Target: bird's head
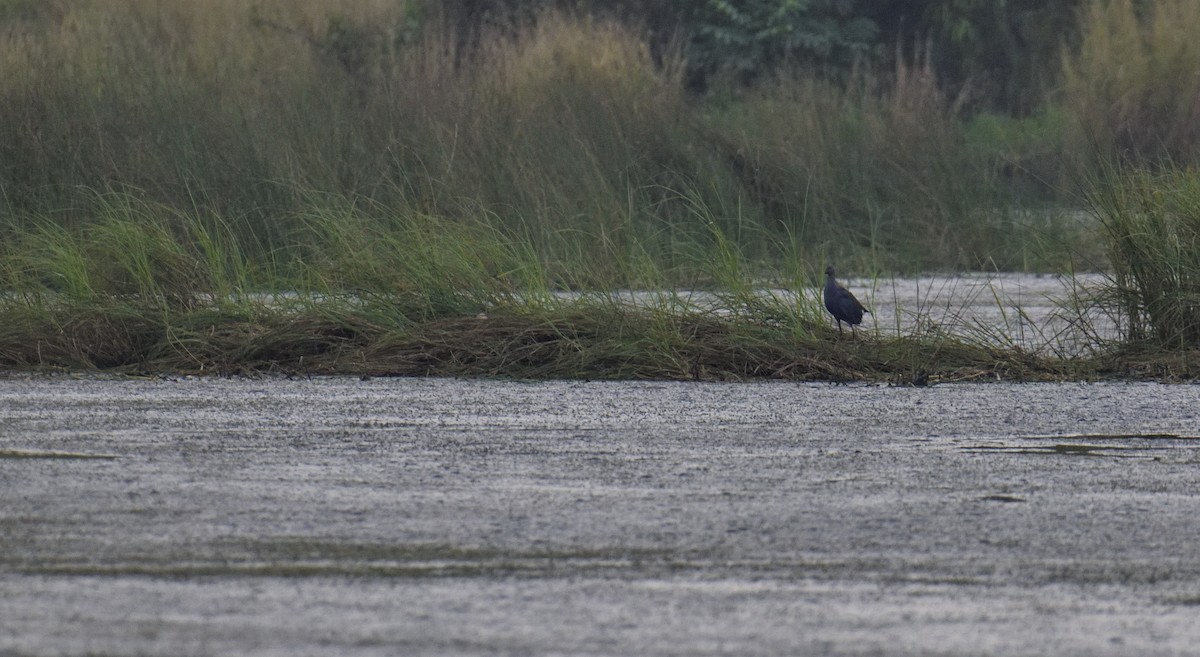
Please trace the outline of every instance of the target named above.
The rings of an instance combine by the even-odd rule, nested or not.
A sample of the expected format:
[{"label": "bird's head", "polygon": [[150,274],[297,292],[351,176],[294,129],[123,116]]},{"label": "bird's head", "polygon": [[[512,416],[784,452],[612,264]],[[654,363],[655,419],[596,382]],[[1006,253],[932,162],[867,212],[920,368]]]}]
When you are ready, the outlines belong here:
[{"label": "bird's head", "polygon": [[827,266],[825,270],[825,275],[828,277],[835,277],[836,273],[833,266]]}]

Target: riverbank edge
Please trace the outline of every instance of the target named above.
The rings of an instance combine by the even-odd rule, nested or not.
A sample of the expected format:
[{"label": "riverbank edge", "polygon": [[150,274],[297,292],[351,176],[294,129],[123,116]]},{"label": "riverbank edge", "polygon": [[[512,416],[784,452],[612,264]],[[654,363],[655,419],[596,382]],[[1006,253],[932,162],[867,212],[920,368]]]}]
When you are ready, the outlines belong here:
[{"label": "riverbank edge", "polygon": [[482,314],[433,318],[404,325],[387,324],[368,314],[325,315],[269,313],[258,316],[191,314],[182,322],[149,315],[61,314],[15,323],[0,338],[0,370],[12,373],[108,374],[118,376],[428,376],[543,380],[792,381],[863,382],[921,386],[952,382],[1034,382],[1111,380],[1189,382],[1200,380],[1200,349],[1168,349],[1146,343],[1101,345],[1078,357],[1061,357],[1018,348],[992,346],[943,332],[895,337],[864,331],[842,333],[821,322],[685,313],[613,311],[603,312]]}]

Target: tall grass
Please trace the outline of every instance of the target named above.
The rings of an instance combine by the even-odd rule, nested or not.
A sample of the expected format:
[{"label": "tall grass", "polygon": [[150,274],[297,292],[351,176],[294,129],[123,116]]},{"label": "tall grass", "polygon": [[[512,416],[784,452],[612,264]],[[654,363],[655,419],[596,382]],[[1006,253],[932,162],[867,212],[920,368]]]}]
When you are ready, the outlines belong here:
[{"label": "tall grass", "polygon": [[[940,330],[902,340],[833,341],[812,283],[829,260],[850,272],[1090,268],[1098,261],[1078,256],[1095,235],[1041,205],[1062,201],[1063,168],[1110,133],[1089,197],[1107,241],[1115,291],[1102,301],[1126,318],[1129,337],[1172,347],[1197,345],[1196,178],[1188,168],[1102,168],[1113,149],[1174,153],[1186,165],[1195,141],[1193,46],[1179,31],[1195,10],[1180,0],[1158,0],[1139,13],[1125,0],[1089,4],[1080,49],[1065,55],[1065,101],[1025,119],[965,115],[958,96],[939,86],[927,61],[902,58],[892,71],[860,71],[842,85],[797,71],[697,99],[684,91],[680,53],[652,52],[642,34],[618,23],[557,12],[482,34],[471,57],[459,51],[460,37],[420,18],[418,3],[371,0],[157,2],[153,0],[0,2],[0,365],[228,371],[282,368],[310,371],[698,378],[769,376],[836,378],[895,376],[916,380],[938,369],[964,379],[992,370],[1035,376],[1059,370],[1027,354],[999,352]],[[699,306],[688,294],[699,287],[709,293]]]},{"label": "tall grass", "polygon": [[[333,198],[312,199],[312,209],[292,220],[297,227],[285,248],[254,253],[238,245],[243,228],[202,211],[187,212],[115,192],[93,198],[93,220],[69,227],[44,216],[8,226],[0,255],[0,366],[200,372],[282,371],[543,376],[659,377],[766,376],[788,364],[787,342],[811,337],[822,328],[814,298],[798,306],[790,296],[751,301],[741,251],[713,225],[714,249],[693,249],[689,266],[705,278],[744,286],[743,293],[727,295],[735,317],[721,307],[699,308],[673,290],[660,290],[658,302],[634,303],[625,295],[595,292],[567,295],[556,288],[529,239],[508,237],[496,216],[484,214],[469,223],[421,213],[399,215],[374,205]],[[658,264],[647,260],[627,274],[640,279],[669,279]]]},{"label": "tall grass", "polygon": [[1064,84],[1063,103],[1084,133],[1079,139],[1085,152],[1097,145],[1111,152],[1153,160],[1164,154],[1179,162],[1194,162],[1200,151],[1200,75],[1200,42],[1195,37],[1195,27],[1200,21],[1200,4],[1189,0],[1156,0],[1138,3],[1133,0],[1091,0],[1082,12],[1080,46],[1064,53]]},{"label": "tall grass", "polygon": [[976,269],[1020,267],[1020,251],[1034,232],[1013,227],[1010,212],[1021,202],[993,162],[997,154],[971,148],[951,100],[938,88],[928,65],[901,65],[889,77],[866,77],[846,90],[812,78],[784,80],[734,104],[710,121],[716,141],[725,141],[736,170],[784,233],[827,257],[868,271],[882,264],[908,273],[933,268]]},{"label": "tall grass", "polygon": [[60,221],[91,221],[89,200],[96,191],[131,192],[183,212],[208,211],[235,226],[246,249],[282,248],[311,212],[324,212],[312,194],[335,196],[404,216],[424,215],[469,224],[485,213],[499,220],[493,228],[532,247],[543,269],[568,287],[623,281],[647,258],[679,282],[699,278],[681,252],[712,245],[712,221],[753,260],[780,269],[785,259],[800,259],[811,277],[829,257],[866,269],[1045,267],[1048,260],[1030,256],[1026,245],[1043,227],[1014,222],[1003,209],[1018,201],[1011,181],[997,171],[998,154],[968,143],[961,120],[924,65],[903,65],[894,72],[861,75],[858,87],[846,89],[805,77],[768,82],[732,104],[685,95],[679,53],[652,53],[645,39],[626,25],[550,12],[529,24],[482,35],[477,57],[462,57],[457,36],[420,22],[417,4],[363,0],[166,3],[144,0],[61,1],[5,17],[0,40],[0,207],[4,217],[53,216]]},{"label": "tall grass", "polygon": [[1200,188],[1195,168],[1200,152],[1200,47],[1193,34],[1200,17],[1200,5],[1186,0],[1092,0],[1082,11],[1079,46],[1063,53],[1064,84],[1061,105],[1073,120],[1071,142],[1083,194],[1104,238],[1111,280],[1107,290],[1084,301],[1119,320],[1126,342],[1188,354],[1200,344],[1200,266],[1195,247],[1200,233]]},{"label": "tall grass", "polygon": [[[94,369],[122,372],[436,374],[587,378],[733,379],[752,378],[828,379],[887,378],[906,383],[919,377],[967,378],[1048,376],[1056,370],[1037,359],[947,337],[891,340],[837,338],[824,316],[819,295],[799,270],[770,272],[780,288],[762,290],[756,277],[762,267],[708,216],[709,240],[686,251],[687,268],[714,285],[712,292],[693,297],[689,291],[667,286],[648,291],[562,291],[544,269],[531,242],[506,236],[501,220],[485,213],[469,224],[425,214],[399,215],[372,205],[329,198],[293,222],[297,227],[286,248],[255,252],[238,245],[243,228],[201,211],[185,212],[127,194],[104,194],[93,199],[94,220],[68,227],[44,217],[9,226],[0,254],[0,367]],[[669,280],[672,273],[648,258],[626,272],[634,280]]]},{"label": "tall grass", "polygon": [[1133,341],[1151,340],[1158,345],[1173,349],[1192,349],[1200,347],[1200,251],[1196,247],[1200,242],[1200,173],[1193,168],[1178,168],[1168,165],[1154,172],[1142,164],[1106,165],[1092,182],[1089,199],[1106,235],[1113,272],[1106,302],[1124,322],[1127,339]]}]

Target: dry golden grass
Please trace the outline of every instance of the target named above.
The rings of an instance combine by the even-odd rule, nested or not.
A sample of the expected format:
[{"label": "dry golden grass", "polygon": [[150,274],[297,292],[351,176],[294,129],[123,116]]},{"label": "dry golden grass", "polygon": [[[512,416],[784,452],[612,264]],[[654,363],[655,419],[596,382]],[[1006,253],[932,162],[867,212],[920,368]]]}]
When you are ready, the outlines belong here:
[{"label": "dry golden grass", "polygon": [[1064,102],[1090,139],[1101,145],[1151,158],[1163,152],[1190,161],[1200,150],[1200,75],[1200,40],[1195,39],[1195,26],[1200,23],[1200,4],[1189,0],[1155,0],[1141,4],[1131,0],[1091,0],[1082,13],[1080,48],[1064,53]]}]

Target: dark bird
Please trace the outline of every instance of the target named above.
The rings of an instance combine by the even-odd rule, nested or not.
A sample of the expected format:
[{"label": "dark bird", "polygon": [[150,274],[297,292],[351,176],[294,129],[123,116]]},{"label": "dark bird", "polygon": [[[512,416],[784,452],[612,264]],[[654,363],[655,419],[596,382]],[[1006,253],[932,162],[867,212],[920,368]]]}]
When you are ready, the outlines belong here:
[{"label": "dark bird", "polygon": [[842,322],[846,322],[854,331],[854,327],[862,322],[863,314],[870,312],[845,288],[837,283],[835,279],[836,273],[834,267],[830,266],[825,269],[826,280],[824,290],[824,305],[837,321],[840,336],[842,332]]}]

